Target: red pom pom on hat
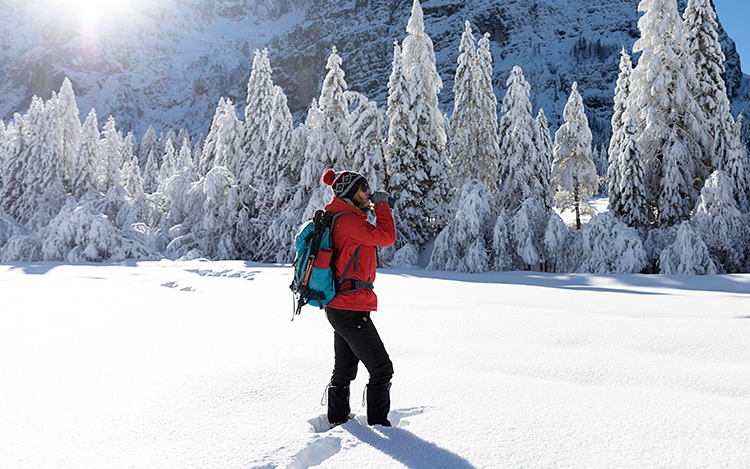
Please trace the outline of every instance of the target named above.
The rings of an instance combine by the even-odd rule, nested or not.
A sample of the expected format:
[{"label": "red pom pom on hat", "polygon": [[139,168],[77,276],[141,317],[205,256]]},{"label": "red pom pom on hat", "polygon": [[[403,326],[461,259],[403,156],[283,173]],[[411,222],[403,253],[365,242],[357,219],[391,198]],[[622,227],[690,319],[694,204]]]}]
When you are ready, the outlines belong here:
[{"label": "red pom pom on hat", "polygon": [[334,170],[332,169],[328,169],[324,174],[322,178],[322,181],[325,185],[329,186],[333,186],[334,183],[336,179],[336,174]]}]

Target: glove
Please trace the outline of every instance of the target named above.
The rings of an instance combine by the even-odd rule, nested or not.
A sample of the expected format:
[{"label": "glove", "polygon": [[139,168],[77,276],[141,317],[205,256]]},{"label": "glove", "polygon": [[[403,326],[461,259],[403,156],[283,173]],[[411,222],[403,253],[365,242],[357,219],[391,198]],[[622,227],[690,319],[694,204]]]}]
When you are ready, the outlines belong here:
[{"label": "glove", "polygon": [[379,191],[375,191],[372,195],[372,201],[376,204],[380,202],[388,202],[389,198],[389,194],[382,190],[377,190]]}]

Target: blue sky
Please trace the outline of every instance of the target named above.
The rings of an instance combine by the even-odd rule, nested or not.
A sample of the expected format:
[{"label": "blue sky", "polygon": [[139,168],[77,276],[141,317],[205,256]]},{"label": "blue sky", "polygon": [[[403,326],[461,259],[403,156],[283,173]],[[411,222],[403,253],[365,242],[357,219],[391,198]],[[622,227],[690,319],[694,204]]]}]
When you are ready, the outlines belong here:
[{"label": "blue sky", "polygon": [[750,74],[750,1],[746,0],[714,0],[714,4],[717,14],[722,25],[729,35],[735,41],[740,57],[743,71],[747,74]]}]

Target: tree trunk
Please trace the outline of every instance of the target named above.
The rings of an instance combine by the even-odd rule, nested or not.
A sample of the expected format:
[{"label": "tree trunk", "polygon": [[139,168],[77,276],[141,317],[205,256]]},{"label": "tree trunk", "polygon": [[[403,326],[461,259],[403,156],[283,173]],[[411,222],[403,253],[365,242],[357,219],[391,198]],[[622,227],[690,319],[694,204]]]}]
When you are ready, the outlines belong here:
[{"label": "tree trunk", "polygon": [[578,189],[578,178],[573,178],[573,204],[576,210],[576,229],[579,230],[581,229],[581,207],[579,206],[580,202],[580,192]]}]

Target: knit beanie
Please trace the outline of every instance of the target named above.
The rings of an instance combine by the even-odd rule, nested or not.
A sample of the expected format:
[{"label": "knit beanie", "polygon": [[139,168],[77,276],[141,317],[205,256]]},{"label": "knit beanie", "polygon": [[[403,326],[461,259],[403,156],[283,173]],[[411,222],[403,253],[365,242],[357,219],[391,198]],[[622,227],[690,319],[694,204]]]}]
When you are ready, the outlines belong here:
[{"label": "knit beanie", "polygon": [[322,180],[324,184],[332,187],[333,192],[335,197],[350,199],[354,196],[361,185],[367,184],[366,179],[361,174],[351,171],[344,171],[336,173],[333,169],[328,169],[324,174]]}]

